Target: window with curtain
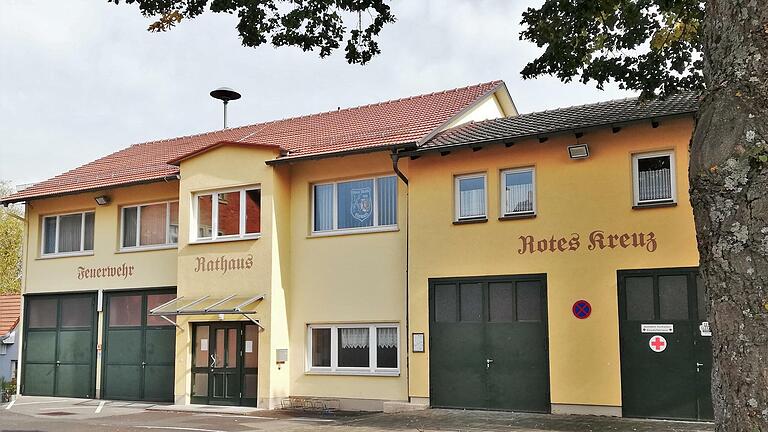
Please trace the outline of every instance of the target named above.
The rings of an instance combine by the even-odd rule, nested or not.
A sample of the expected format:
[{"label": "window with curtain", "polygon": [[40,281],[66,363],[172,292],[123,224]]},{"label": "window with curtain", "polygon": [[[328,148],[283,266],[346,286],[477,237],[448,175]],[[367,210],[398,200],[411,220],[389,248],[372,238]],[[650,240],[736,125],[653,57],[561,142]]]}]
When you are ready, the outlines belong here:
[{"label": "window with curtain", "polygon": [[674,156],[672,152],[661,152],[663,153],[639,154],[633,156],[633,174],[635,201],[636,205],[675,202],[675,187]]},{"label": "window with curtain", "polygon": [[42,255],[63,254],[71,254],[92,251],[94,246],[94,232],[95,219],[94,212],[83,212],[77,213],[43,217],[42,225]]},{"label": "window with curtain", "polygon": [[370,367],[370,333],[368,328],[338,328],[338,367],[343,367],[366,368]]},{"label": "window with curtain", "polygon": [[457,176],[455,179],[456,201],[456,220],[477,219],[487,218],[486,203],[486,174],[474,174],[472,175]]},{"label": "window with curtain", "polygon": [[258,237],[261,230],[261,217],[260,213],[261,201],[261,190],[257,187],[248,187],[239,189],[218,191],[196,194],[194,199],[193,222],[196,226],[194,231],[196,235],[195,241],[233,240]]},{"label": "window with curtain", "polygon": [[503,171],[501,175],[502,193],[501,201],[502,207],[502,214],[506,216],[531,214],[535,213],[535,199],[534,172],[534,168],[523,168]]},{"label": "window with curtain", "polygon": [[178,201],[147,204],[126,207],[122,208],[122,237],[121,248],[129,248],[151,246],[176,245],[178,241]]},{"label": "window with curtain", "polygon": [[398,327],[393,324],[365,324],[341,325],[309,325],[308,355],[308,371],[329,373],[360,374],[399,374],[399,334]]},{"label": "window with curtain", "polygon": [[393,226],[397,225],[397,183],[395,175],[386,177],[370,178],[325,184],[317,184],[313,186],[313,232],[322,232],[360,229]]}]

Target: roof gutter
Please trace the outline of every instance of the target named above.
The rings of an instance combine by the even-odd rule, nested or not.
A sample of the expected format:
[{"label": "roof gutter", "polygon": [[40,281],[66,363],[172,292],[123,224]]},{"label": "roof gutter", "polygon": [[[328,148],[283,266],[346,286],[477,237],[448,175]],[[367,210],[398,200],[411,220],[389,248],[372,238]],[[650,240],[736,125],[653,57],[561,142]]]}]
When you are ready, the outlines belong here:
[{"label": "roof gutter", "polygon": [[26,196],[16,199],[12,198],[6,200],[0,199],[0,205],[7,207],[11,204],[15,203],[26,202],[33,200],[45,199],[93,192],[140,185],[165,181],[166,182],[173,180],[179,180],[179,175],[177,172],[176,174],[168,175],[161,177],[143,180],[111,185],[107,187],[101,186],[71,191],[48,194]]},{"label": "roof gutter", "polygon": [[390,144],[382,146],[369,147],[337,152],[313,154],[293,157],[287,156],[275,159],[265,161],[265,165],[274,166],[295,162],[318,160],[362,154],[374,153],[384,151],[391,151],[404,150],[415,147],[416,143],[414,142],[406,142],[408,143],[394,144]]}]

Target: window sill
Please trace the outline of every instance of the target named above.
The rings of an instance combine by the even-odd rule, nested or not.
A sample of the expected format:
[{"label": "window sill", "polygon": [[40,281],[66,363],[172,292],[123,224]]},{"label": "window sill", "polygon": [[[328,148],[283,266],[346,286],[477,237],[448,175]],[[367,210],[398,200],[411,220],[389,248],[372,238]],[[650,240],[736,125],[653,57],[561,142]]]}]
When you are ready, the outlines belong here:
[{"label": "window sill", "polygon": [[154,245],[142,246],[126,248],[122,248],[118,249],[115,253],[117,254],[150,251],[161,250],[178,249],[178,244],[171,244],[169,245]]},{"label": "window sill", "polygon": [[400,377],[400,371],[385,372],[383,371],[372,372],[368,371],[331,371],[309,370],[310,371],[305,371],[305,375],[324,376],[366,376],[389,377]]},{"label": "window sill", "polygon": [[35,259],[39,260],[54,259],[59,258],[74,257],[93,256],[95,252],[91,251],[87,251],[85,252],[59,253],[53,254],[49,254],[41,255]]},{"label": "window sill", "polygon": [[669,202],[644,203],[633,205],[632,209],[636,210],[640,210],[644,209],[653,208],[674,207],[678,205],[676,202],[667,201]]},{"label": "window sill", "polygon": [[257,239],[261,238],[261,234],[254,234],[256,235],[251,235],[240,237],[224,238],[220,238],[213,240],[200,240],[190,241],[188,245],[210,244],[213,243],[221,243],[241,241],[257,240]]},{"label": "window sill", "polygon": [[395,232],[399,231],[399,227],[395,225],[395,226],[374,227],[368,228],[349,229],[329,231],[313,232],[306,238],[317,238],[349,235],[362,234],[378,233],[385,232]]},{"label": "window sill", "polygon": [[453,225],[475,224],[476,223],[484,223],[488,222],[488,221],[487,217],[478,217],[480,218],[462,219],[454,221],[453,220]]},{"label": "window sill", "polygon": [[524,214],[515,214],[505,215],[498,218],[499,221],[515,220],[520,219],[529,219],[536,218],[537,215],[534,213],[526,213]]}]

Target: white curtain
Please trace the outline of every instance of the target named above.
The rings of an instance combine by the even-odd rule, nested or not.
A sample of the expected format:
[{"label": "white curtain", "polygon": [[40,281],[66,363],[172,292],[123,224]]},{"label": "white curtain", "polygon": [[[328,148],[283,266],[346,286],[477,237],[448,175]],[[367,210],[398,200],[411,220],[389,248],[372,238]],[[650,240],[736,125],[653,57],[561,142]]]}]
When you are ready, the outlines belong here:
[{"label": "white curtain", "polygon": [[340,343],[342,348],[367,348],[369,345],[369,328],[340,328],[339,333]]},{"label": "white curtain", "polygon": [[669,167],[656,170],[639,171],[639,201],[671,199],[672,195],[671,184],[671,173]]},{"label": "white curtain", "polygon": [[392,225],[396,224],[397,183],[395,177],[391,176],[377,179],[378,220],[378,224],[381,226]]},{"label": "white curtain", "polygon": [[59,219],[59,243],[58,252],[64,252],[81,251],[82,214],[71,215],[61,216]]},{"label": "white curtain", "polygon": [[510,185],[506,186],[505,197],[506,195],[506,207],[505,209],[507,213],[532,212],[533,210],[533,191],[532,184],[528,184]]},{"label": "white curtain", "polygon": [[377,346],[380,348],[393,348],[397,346],[397,328],[377,328]]},{"label": "white curtain", "polygon": [[333,229],[333,185],[318,185],[314,187],[315,210],[314,211],[314,231],[324,231]]},{"label": "white curtain", "polygon": [[482,189],[474,189],[472,190],[462,190],[460,193],[460,217],[471,217],[484,215],[485,211],[485,191]]}]

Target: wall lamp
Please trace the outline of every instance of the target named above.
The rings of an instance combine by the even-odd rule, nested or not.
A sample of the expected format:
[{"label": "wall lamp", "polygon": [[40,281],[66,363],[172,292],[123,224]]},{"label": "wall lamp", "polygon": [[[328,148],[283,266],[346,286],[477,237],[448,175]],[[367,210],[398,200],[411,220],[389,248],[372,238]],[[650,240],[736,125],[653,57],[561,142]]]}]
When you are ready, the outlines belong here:
[{"label": "wall lamp", "polygon": [[106,195],[96,196],[95,199],[96,203],[100,206],[108,205],[111,201],[110,197]]},{"label": "wall lamp", "polygon": [[577,144],[575,145],[571,145],[567,147],[569,156],[572,159],[584,159],[589,157],[589,149],[587,144]]}]

